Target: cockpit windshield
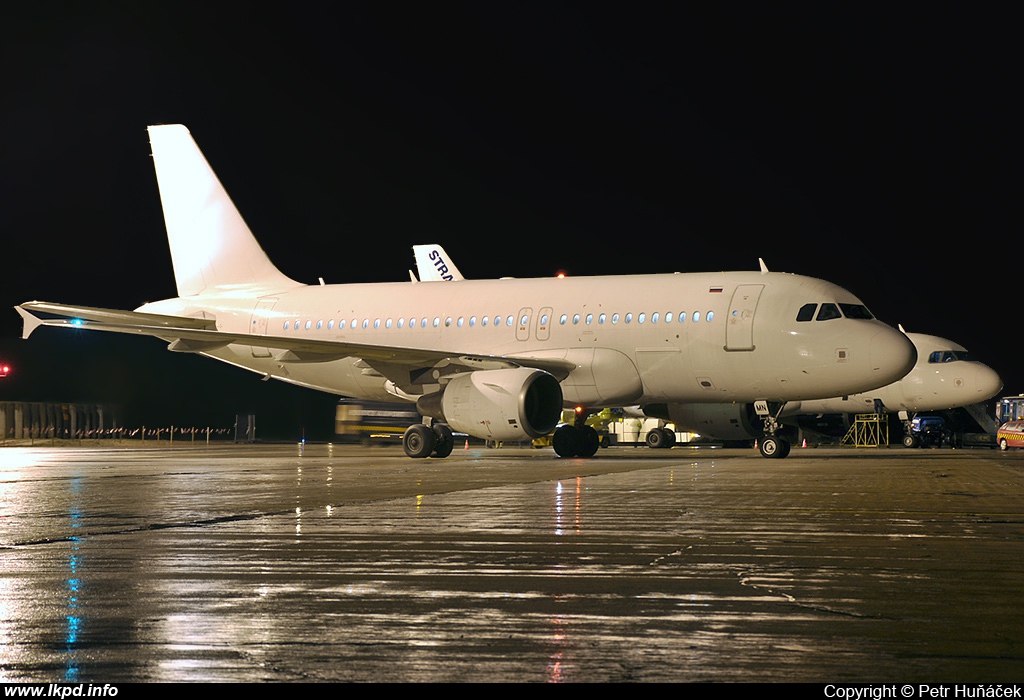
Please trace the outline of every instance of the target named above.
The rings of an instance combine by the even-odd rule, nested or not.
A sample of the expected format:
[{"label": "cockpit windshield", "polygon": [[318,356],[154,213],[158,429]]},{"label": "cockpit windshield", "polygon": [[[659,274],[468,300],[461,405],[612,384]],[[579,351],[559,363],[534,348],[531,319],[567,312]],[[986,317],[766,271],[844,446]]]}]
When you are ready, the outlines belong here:
[{"label": "cockpit windshield", "polygon": [[811,303],[803,305],[798,312],[796,319],[799,323],[813,320],[824,321],[837,318],[864,319],[870,320],[874,318],[866,306],[859,304],[826,302],[821,304]]},{"label": "cockpit windshield", "polygon": [[928,363],[945,363],[957,361],[971,361],[972,359],[967,351],[963,350],[944,350],[932,352],[929,356]]}]

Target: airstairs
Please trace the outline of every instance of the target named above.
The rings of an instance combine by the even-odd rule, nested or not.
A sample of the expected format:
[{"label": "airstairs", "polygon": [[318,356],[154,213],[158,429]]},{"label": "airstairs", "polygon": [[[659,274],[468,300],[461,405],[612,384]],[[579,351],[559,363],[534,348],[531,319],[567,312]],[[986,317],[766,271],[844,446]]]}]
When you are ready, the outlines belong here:
[{"label": "airstairs", "polygon": [[994,416],[990,414],[991,409],[984,403],[978,403],[962,407],[964,410],[972,418],[985,433],[991,434],[995,434],[999,426],[999,422]]}]

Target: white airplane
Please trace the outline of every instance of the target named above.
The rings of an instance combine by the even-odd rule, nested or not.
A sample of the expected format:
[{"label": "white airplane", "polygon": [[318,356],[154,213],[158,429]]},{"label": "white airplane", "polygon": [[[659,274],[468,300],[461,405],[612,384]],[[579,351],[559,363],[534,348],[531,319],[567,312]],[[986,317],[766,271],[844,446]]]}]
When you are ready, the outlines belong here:
[{"label": "white airplane", "polygon": [[[878,412],[895,413],[907,425],[917,413],[941,411],[975,405],[994,397],[1002,387],[1002,380],[993,369],[972,359],[964,347],[949,340],[928,334],[906,333],[917,350],[918,360],[913,369],[901,379],[881,388],[849,395],[815,400],[790,401],[778,414],[778,420],[788,422],[799,417],[841,415]],[[752,404],[747,403],[671,405],[654,410],[655,415],[675,424],[677,430],[689,431],[724,440],[742,440],[761,437],[764,433]]]},{"label": "white airplane", "polygon": [[[559,421],[563,407],[748,402],[779,412],[786,403],[859,393],[894,382],[912,369],[917,353],[904,334],[875,319],[855,295],[824,280],[766,271],[459,281],[455,284],[399,283],[304,285],[285,276],[267,258],[184,125],[162,125],[148,127],[178,295],[127,311],[33,301],[15,307],[24,320],[24,339],[40,326],[87,329],[154,336],[168,342],[171,351],[198,353],[278,379],[348,397],[412,401],[435,425],[412,425],[402,441],[409,457],[446,456],[452,449],[451,429],[496,441],[526,440],[549,433]],[[597,433],[570,426],[556,434],[555,447],[560,456],[588,456],[596,452]],[[761,443],[765,456],[784,456],[789,445],[773,433]]]}]

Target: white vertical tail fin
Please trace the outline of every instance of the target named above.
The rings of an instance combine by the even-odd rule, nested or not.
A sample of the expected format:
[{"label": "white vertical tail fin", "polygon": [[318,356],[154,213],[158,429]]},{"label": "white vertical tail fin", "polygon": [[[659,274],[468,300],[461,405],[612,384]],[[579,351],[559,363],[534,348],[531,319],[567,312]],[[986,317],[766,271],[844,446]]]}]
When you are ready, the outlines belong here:
[{"label": "white vertical tail fin", "polygon": [[173,124],[148,127],[152,151],[178,293],[182,297],[232,289],[249,288],[256,294],[302,286],[285,276],[273,265],[252,234],[185,126]]}]

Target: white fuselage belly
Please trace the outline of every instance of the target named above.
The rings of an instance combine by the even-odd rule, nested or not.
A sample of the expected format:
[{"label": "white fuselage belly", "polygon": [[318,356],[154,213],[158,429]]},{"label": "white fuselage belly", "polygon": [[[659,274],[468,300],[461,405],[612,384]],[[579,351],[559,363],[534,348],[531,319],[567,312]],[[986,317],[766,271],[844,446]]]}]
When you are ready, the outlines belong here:
[{"label": "white fuselage belly", "polygon": [[[880,321],[838,318],[827,321],[796,322],[797,311],[805,302],[860,302],[840,287],[816,279],[781,273],[733,272],[539,279],[463,280],[456,283],[401,283],[304,286],[251,301],[221,295],[173,299],[144,306],[139,311],[193,316],[202,311],[216,318],[218,331],[267,335],[266,351],[244,346],[230,346],[203,354],[276,378],[346,396],[386,399],[383,378],[353,359],[303,363],[278,361],[273,339],[306,337],[329,341],[442,350],[460,354],[568,359],[579,366],[562,383],[566,404],[607,405],[659,402],[713,402],[814,399],[864,391],[895,381],[892,364],[878,361],[894,333]],[[737,298],[736,290],[756,290],[757,297],[748,309]]]}]

